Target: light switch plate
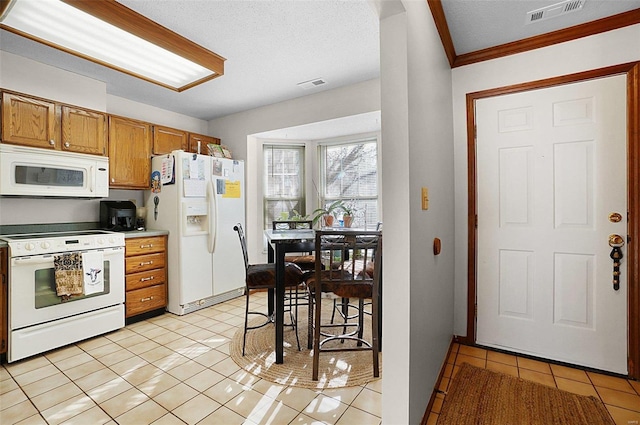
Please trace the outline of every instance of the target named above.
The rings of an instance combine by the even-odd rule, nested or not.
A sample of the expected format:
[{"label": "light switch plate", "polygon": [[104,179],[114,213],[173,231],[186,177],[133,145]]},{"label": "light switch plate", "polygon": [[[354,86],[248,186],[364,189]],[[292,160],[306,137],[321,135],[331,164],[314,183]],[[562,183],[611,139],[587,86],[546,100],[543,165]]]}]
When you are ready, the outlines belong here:
[{"label": "light switch plate", "polygon": [[424,187],[422,187],[422,210],[428,210],[429,205],[428,192],[428,188]]}]

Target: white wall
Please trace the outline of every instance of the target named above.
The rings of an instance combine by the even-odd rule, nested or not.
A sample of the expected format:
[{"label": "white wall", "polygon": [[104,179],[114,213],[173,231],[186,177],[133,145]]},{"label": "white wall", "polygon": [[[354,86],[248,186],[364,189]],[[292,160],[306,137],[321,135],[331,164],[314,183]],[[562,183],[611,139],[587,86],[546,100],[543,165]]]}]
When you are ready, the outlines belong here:
[{"label": "white wall", "polygon": [[[410,251],[409,172],[409,122],[407,38],[407,14],[403,10],[399,13],[381,19],[380,26],[382,129],[382,171],[385,177],[382,182],[382,188],[386,195],[382,203],[382,210],[385,217],[383,247],[383,320],[382,324],[383,370],[383,422],[391,424],[409,424],[410,367]],[[387,290],[391,284],[394,290]],[[386,379],[389,375],[394,379]]]},{"label": "white wall", "polygon": [[[383,422],[391,424],[418,424],[425,411],[451,340],[453,328],[453,267],[454,261],[452,108],[451,91],[451,72],[426,1],[402,0],[405,12],[381,18],[381,71],[383,162],[384,265],[383,334],[384,367],[383,394]],[[429,189],[430,206],[426,211],[421,209],[421,186]],[[435,237],[442,239],[443,251],[438,257],[433,255],[432,243]]]},{"label": "white wall", "polygon": [[466,101],[465,97],[467,93],[575,73],[640,60],[640,24],[629,27],[511,56],[457,68],[452,71],[455,159],[455,256],[456,260],[455,275],[455,321],[454,332],[458,335],[466,335],[467,304],[467,164]]},{"label": "white wall", "polygon": [[[6,52],[0,50],[0,88],[11,90],[64,103],[137,119],[199,133],[207,134],[208,122],[107,94],[105,83]],[[54,223],[93,222],[99,221],[99,199],[0,198],[0,225]],[[109,200],[134,200],[139,207],[143,205],[143,190],[111,190]]]},{"label": "white wall", "polygon": [[380,110],[380,81],[376,79],[266,106],[216,119],[209,122],[209,134],[214,134],[221,139],[221,143],[228,146],[232,150],[234,158],[245,160],[246,186],[246,234],[250,261],[257,262],[264,259],[262,244],[263,232],[262,228],[261,201],[262,175],[259,171],[263,168],[259,163],[262,157],[261,144],[255,134],[269,131],[340,118]]},{"label": "white wall", "polygon": [[111,95],[107,95],[107,112],[114,115],[118,115],[152,123],[200,134],[209,135],[208,130],[208,122],[203,120],[198,119],[134,101]]}]

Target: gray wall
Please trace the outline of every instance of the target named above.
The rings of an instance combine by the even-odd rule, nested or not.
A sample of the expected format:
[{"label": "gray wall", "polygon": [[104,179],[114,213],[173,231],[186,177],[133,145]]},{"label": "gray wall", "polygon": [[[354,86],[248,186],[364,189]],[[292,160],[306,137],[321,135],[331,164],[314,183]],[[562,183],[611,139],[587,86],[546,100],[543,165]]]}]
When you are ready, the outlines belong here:
[{"label": "gray wall", "polygon": [[[418,424],[424,413],[451,340],[453,328],[454,211],[453,196],[453,134],[451,72],[426,2],[409,1],[401,1],[405,11],[381,18],[381,65],[383,190],[385,194],[383,205],[385,239],[384,244],[384,308],[383,341],[385,378],[383,382],[383,422],[391,424]],[[421,187],[429,188],[429,210],[421,210]],[[437,257],[433,254],[432,244],[435,237],[442,239],[443,252]]]}]

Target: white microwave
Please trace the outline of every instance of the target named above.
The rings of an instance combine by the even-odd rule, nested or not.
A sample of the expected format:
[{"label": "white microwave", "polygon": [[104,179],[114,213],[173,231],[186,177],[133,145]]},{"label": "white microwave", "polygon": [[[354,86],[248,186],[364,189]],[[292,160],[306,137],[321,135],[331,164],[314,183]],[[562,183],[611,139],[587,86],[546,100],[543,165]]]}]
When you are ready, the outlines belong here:
[{"label": "white microwave", "polygon": [[64,197],[74,197],[89,198],[108,197],[109,191],[109,163],[107,157],[11,145],[0,143],[0,195],[5,196]]}]

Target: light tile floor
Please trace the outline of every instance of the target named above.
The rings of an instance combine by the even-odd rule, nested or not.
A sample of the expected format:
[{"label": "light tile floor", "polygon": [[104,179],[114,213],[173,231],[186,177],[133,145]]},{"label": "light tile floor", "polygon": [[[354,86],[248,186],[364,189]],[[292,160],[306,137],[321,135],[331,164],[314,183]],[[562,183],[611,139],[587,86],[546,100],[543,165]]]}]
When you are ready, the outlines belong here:
[{"label": "light tile floor", "polygon": [[[294,387],[284,387],[255,377],[241,370],[228,355],[229,340],[243,323],[244,296],[185,316],[167,314],[126,326],[120,330],[24,360],[0,367],[0,424],[146,424],[314,424],[319,423],[367,425],[381,423],[382,379],[361,386],[320,392]],[[622,379],[477,348],[454,344],[447,360],[439,390],[446,392],[460,365],[466,362],[580,394],[597,396],[602,400],[618,425],[636,425],[640,423],[640,382]],[[432,425],[436,423],[445,395],[438,393],[426,424]],[[252,295],[252,308],[265,309],[265,294]]]},{"label": "light tile floor", "polygon": [[[0,367],[0,425],[16,424],[151,424],[294,424],[299,425],[315,423],[377,425],[381,423],[382,379],[373,381],[364,386],[322,391],[280,386],[242,371],[229,356],[229,342],[238,328],[242,328],[244,313],[244,296],[183,316],[167,314],[129,325],[120,330],[24,360]],[[252,309],[265,309],[266,294],[251,294]]]},{"label": "light tile floor", "polygon": [[617,425],[636,425],[640,423],[640,382],[543,362],[475,347],[454,344],[445,364],[442,379],[439,384],[434,404],[428,418],[427,425],[435,425],[450,385],[462,363],[468,363],[478,367],[485,368],[547,385],[578,394],[595,396],[601,399]]}]

